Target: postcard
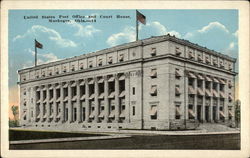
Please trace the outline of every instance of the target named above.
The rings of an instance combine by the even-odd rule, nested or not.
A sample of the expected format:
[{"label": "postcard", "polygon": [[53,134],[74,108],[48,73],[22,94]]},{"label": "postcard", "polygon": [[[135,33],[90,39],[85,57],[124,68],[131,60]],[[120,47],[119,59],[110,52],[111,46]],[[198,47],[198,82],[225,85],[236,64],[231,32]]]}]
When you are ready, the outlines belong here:
[{"label": "postcard", "polygon": [[42,157],[80,157],[84,155],[91,157],[209,157],[249,157],[249,140],[245,139],[249,137],[249,73],[248,69],[249,63],[249,17],[248,4],[244,2],[199,2],[189,1],[185,2],[117,1],[57,1],[36,1],[4,1],[2,5],[1,24],[1,92],[1,131],[1,156],[6,157]]}]

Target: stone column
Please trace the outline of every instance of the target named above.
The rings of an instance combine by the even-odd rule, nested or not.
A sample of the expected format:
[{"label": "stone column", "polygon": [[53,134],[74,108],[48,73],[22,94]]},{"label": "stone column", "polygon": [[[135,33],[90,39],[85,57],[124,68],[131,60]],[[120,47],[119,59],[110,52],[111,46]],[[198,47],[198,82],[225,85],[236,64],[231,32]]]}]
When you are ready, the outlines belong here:
[{"label": "stone column", "polygon": [[202,102],[202,108],[201,112],[202,110],[201,118],[202,116],[202,120],[204,123],[206,119],[205,118],[205,110],[206,102],[205,104],[206,99],[205,90],[206,89],[205,86],[205,80],[203,80],[202,83],[202,88],[204,92],[204,94]]},{"label": "stone column", "polygon": [[188,105],[189,99],[188,95],[189,97],[188,88],[188,79],[187,74],[184,75],[185,85],[184,83],[185,89],[185,93],[184,93],[186,100],[185,98],[184,107],[184,118],[182,119],[187,120],[188,120],[188,114],[189,116],[188,111]]},{"label": "stone column", "polygon": [[95,77],[94,79],[95,97],[94,96],[95,101],[94,99],[95,106],[94,117],[95,115],[94,119],[94,122],[98,122],[99,107],[98,98],[99,91],[98,82],[97,78]]},{"label": "stone column", "polygon": [[44,112],[43,105],[43,86],[41,86],[40,90],[41,88],[40,93],[41,94],[40,97],[41,98],[40,101],[41,99],[40,104],[40,115],[41,113],[40,117],[40,121],[38,122],[42,122],[43,120],[43,110]]},{"label": "stone column", "polygon": [[46,102],[46,110],[47,108],[46,113],[47,116],[46,117],[46,122],[49,122],[50,110],[50,101],[49,103],[50,93],[49,92],[50,90],[48,85],[46,85],[46,91],[47,95]]},{"label": "stone column", "polygon": [[55,124],[57,111],[56,107],[57,103],[56,102],[56,84],[53,84],[53,120],[52,120]]},{"label": "stone column", "polygon": [[129,120],[130,115],[129,117],[130,108],[129,93],[130,95],[129,89],[130,91],[129,84],[129,73],[126,73],[125,78],[125,118],[124,122],[127,123],[128,123],[130,119]]},{"label": "stone column", "polygon": [[[229,118],[228,107],[229,103],[232,107],[234,107],[235,106],[231,104],[234,104],[234,99],[235,101],[234,95],[235,97],[234,92],[235,91],[231,91],[232,97],[233,95],[233,99],[230,104],[228,99],[228,95],[227,94],[225,99],[224,97],[224,106],[223,111],[225,115],[225,122],[227,122]],[[229,90],[228,86],[224,85],[225,86],[224,89],[225,94],[226,94],[230,91]],[[234,120],[234,117],[231,119]],[[234,112],[234,108],[233,108],[233,112]]]},{"label": "stone column", "polygon": [[89,120],[90,109],[89,108],[89,90],[88,79],[86,79],[85,82],[85,89],[86,97],[85,102],[86,108],[85,106],[86,111],[85,112],[86,116],[85,117],[85,121],[88,122]]},{"label": "stone column", "polygon": [[115,122],[118,122],[119,120],[119,83],[118,76],[116,73],[115,78]]},{"label": "stone column", "polygon": [[81,107],[80,103],[81,105],[80,100],[80,96],[81,98],[80,93],[80,85],[79,80],[74,81],[76,82],[76,89],[77,93],[76,91],[77,96],[76,100],[77,112],[77,121],[78,123],[81,122]]},{"label": "stone column", "polygon": [[197,95],[198,97],[197,92],[197,83],[198,83],[197,79],[194,79],[194,87],[196,94],[194,96],[194,106],[193,104],[194,108],[195,118],[197,121]]},{"label": "stone column", "polygon": [[70,82],[68,82],[68,122],[71,123],[73,122],[73,118],[72,113],[73,115],[72,110],[73,112],[72,103],[72,91]]},{"label": "stone column", "polygon": [[219,86],[217,86],[217,89],[216,89],[218,93],[219,96],[217,100],[216,111],[216,117],[215,115],[216,121],[219,121],[219,114],[220,100],[220,96],[219,91],[220,93],[219,88]]},{"label": "stone column", "polygon": [[34,100],[33,106],[34,104],[33,114],[33,118],[34,116],[33,121],[34,122],[36,122],[37,114],[37,100],[38,102],[37,98],[36,87],[33,87],[34,96],[33,94],[34,97],[33,102]]},{"label": "stone column", "polygon": [[104,110],[105,110],[104,121],[106,124],[108,121],[109,112],[109,108],[108,93],[108,81],[107,76],[104,76],[104,107],[105,105]]},{"label": "stone column", "polygon": [[[211,98],[210,96],[210,101],[209,114],[209,121],[212,122],[213,122],[213,117],[212,119],[213,113],[213,92]],[[211,92],[212,92],[213,82],[211,82],[210,91]]]},{"label": "stone column", "polygon": [[60,112],[61,114],[59,122],[61,123],[65,122],[64,121],[65,115],[64,117],[65,113],[64,104],[63,96],[64,98],[63,85],[64,84],[60,83],[60,105],[59,109],[60,107]]}]

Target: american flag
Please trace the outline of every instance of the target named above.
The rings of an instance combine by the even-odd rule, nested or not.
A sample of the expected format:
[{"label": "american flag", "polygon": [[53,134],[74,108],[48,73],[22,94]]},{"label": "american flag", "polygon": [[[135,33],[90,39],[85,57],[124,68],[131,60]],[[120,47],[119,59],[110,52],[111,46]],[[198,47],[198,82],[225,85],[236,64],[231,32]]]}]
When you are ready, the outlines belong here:
[{"label": "american flag", "polygon": [[36,40],[35,41],[35,47],[42,49],[43,47],[43,45]]},{"label": "american flag", "polygon": [[141,22],[141,23],[145,25],[146,23],[146,16],[143,15],[143,14],[136,10],[137,20]]}]

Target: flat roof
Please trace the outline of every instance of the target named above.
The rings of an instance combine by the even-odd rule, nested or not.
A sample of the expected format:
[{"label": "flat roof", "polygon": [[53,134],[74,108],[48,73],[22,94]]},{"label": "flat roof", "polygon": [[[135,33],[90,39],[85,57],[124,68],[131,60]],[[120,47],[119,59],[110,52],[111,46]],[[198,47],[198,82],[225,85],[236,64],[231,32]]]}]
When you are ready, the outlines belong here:
[{"label": "flat roof", "polygon": [[64,59],[52,62],[39,65],[26,68],[18,70],[18,72],[27,70],[32,69],[38,69],[59,64],[61,64],[77,60],[104,54],[108,53],[125,49],[131,48],[142,45],[142,46],[145,45],[156,43],[164,41],[172,41],[177,43],[180,44],[188,46],[215,56],[223,58],[233,62],[236,62],[236,58],[233,58],[229,56],[207,48],[191,42],[187,40],[177,38],[168,34],[167,35],[157,36],[152,36],[149,38],[144,39],[132,42],[126,43],[112,47],[96,51],[97,52],[92,52],[80,55],[81,56],[76,56],[69,58]]}]

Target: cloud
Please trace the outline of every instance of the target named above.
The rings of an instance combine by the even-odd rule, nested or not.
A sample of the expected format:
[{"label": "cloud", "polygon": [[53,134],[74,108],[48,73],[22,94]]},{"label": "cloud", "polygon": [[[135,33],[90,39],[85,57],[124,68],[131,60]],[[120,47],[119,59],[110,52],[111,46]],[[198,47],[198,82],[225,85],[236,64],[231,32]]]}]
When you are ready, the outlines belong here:
[{"label": "cloud", "polygon": [[135,28],[131,26],[127,26],[122,30],[123,31],[115,34],[113,34],[109,37],[108,38],[106,42],[108,45],[113,46],[124,43],[134,41],[136,38]]},{"label": "cloud", "polygon": [[230,50],[234,48],[235,47],[235,43],[233,42],[232,41],[229,45],[229,48]]},{"label": "cloud", "polygon": [[[179,38],[181,38],[181,34],[178,32],[174,30],[168,31],[168,29],[163,25],[159,22],[157,21],[153,21],[155,22],[150,22],[146,25],[145,30],[145,31],[149,32],[153,32],[155,36],[156,35],[164,35],[169,34],[173,36],[173,35]],[[146,31],[149,30],[151,31]]]},{"label": "cloud", "polygon": [[[174,30],[168,31],[168,29],[158,21],[154,21],[152,22],[148,22],[145,26],[139,25],[139,37],[143,39],[152,36],[166,35],[167,34],[174,35],[179,38],[181,38],[181,34],[178,32]],[[127,42],[135,41],[136,37],[136,34],[135,27],[130,26],[126,26],[121,32],[114,34],[113,34],[109,37],[108,38],[106,42],[108,45],[113,46]],[[143,37],[140,37],[141,36]]]},{"label": "cloud", "polygon": [[200,33],[205,33],[214,28],[218,28],[226,32],[227,33],[229,33],[229,31],[224,25],[219,22],[215,21],[217,22],[210,22],[210,23],[199,30],[197,31]]},{"label": "cloud", "polygon": [[98,29],[97,29],[93,26],[92,25],[88,25],[84,26],[80,24],[75,22],[76,21],[71,21],[68,23],[67,24],[78,29],[78,31],[73,35],[83,37],[89,37],[93,36],[93,34],[100,32],[102,31]]},{"label": "cloud", "polygon": [[47,38],[53,41],[58,45],[62,47],[76,47],[77,45],[76,43],[71,40],[63,38],[62,37],[56,30],[48,28],[44,26],[40,25],[33,25],[30,29],[26,30],[28,31],[22,35],[18,35],[12,39],[14,40],[12,41],[16,41],[16,40],[28,37],[49,37]]},{"label": "cloud", "polygon": [[233,33],[233,37],[234,35],[237,39],[238,37],[238,30],[235,30],[237,31]]},{"label": "cloud", "polygon": [[[42,64],[51,62],[60,60],[55,54],[51,53],[39,53],[37,54],[38,58],[37,63],[40,64]],[[22,68],[25,68],[33,66],[34,62],[30,61],[25,62],[22,66]],[[33,56],[35,56],[35,52],[32,49],[28,48],[30,49],[25,49],[25,51],[27,51],[29,53]]]}]

